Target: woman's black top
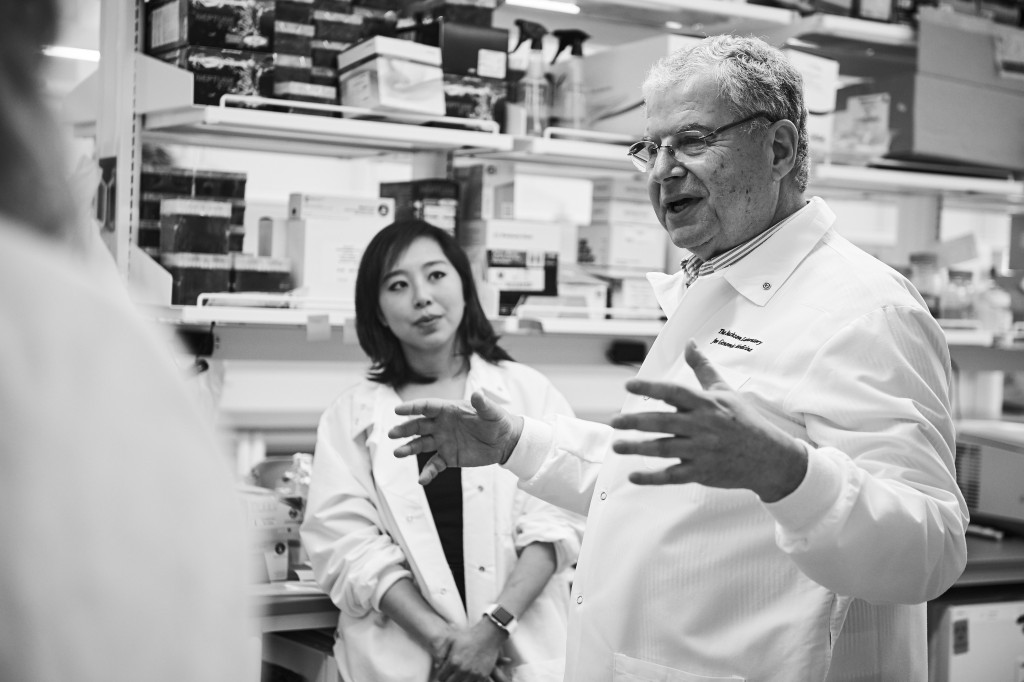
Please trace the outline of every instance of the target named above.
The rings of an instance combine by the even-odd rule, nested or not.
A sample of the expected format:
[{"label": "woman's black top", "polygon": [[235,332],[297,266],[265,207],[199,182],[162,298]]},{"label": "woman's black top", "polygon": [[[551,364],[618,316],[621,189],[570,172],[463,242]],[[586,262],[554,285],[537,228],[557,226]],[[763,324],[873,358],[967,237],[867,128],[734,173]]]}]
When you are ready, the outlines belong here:
[{"label": "woman's black top", "polygon": [[[463,512],[461,474],[461,468],[449,467],[443,471],[429,484],[424,489],[433,520],[447,561],[464,605],[466,604],[463,541]],[[417,456],[420,472],[433,453],[419,453]]]}]

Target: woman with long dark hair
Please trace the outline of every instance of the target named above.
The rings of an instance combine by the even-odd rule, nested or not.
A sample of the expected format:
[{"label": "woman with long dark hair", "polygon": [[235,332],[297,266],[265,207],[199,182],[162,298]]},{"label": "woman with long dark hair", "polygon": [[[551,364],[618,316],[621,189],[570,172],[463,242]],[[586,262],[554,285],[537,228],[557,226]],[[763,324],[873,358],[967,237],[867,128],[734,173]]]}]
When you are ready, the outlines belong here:
[{"label": "woman with long dark hair", "polygon": [[345,682],[372,680],[401,682],[560,679],[568,601],[568,568],[575,562],[581,536],[581,519],[518,491],[515,477],[501,469],[446,471],[428,487],[418,485],[420,461],[394,458],[396,443],[385,435],[400,419],[393,412],[397,403],[422,397],[464,398],[480,389],[493,399],[538,416],[572,413],[566,401],[541,373],[510,360],[481,308],[466,255],[448,233],[419,220],[391,224],[375,236],[364,253],[356,281],[356,324],[359,341],[372,363],[367,379],[344,393],[322,416],[302,537],[320,585],[340,609],[336,655]]}]

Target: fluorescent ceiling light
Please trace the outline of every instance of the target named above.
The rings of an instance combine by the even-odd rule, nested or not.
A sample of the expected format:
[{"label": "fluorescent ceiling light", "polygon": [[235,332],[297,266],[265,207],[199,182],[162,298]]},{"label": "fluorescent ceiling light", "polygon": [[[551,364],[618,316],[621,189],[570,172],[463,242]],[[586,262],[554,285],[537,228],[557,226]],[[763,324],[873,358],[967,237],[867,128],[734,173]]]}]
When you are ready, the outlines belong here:
[{"label": "fluorescent ceiling light", "polygon": [[571,14],[578,14],[580,10],[579,6],[570,2],[563,2],[555,0],[506,0],[505,4],[541,10]]},{"label": "fluorescent ceiling light", "polygon": [[91,62],[98,62],[100,59],[100,54],[98,50],[60,46],[43,46],[43,52],[46,56]]},{"label": "fluorescent ceiling light", "polygon": [[672,30],[681,30],[685,27],[681,22],[670,20],[665,22],[665,28]]}]

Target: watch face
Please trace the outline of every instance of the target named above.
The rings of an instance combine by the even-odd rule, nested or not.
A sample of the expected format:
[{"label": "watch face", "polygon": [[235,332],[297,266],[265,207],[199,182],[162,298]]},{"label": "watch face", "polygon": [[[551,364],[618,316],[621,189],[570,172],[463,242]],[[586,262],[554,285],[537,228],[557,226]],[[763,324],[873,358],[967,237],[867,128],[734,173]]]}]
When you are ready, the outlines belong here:
[{"label": "watch face", "polygon": [[495,619],[504,626],[508,626],[514,619],[513,615],[505,609],[499,605],[494,608],[492,614]]}]

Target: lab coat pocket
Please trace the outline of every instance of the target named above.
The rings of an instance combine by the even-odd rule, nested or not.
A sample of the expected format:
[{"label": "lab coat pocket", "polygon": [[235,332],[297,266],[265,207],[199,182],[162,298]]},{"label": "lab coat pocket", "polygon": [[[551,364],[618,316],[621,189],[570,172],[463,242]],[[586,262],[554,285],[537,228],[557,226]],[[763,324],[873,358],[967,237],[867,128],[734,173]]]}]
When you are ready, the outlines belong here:
[{"label": "lab coat pocket", "polygon": [[615,654],[613,658],[613,682],[743,682],[744,678],[736,676],[706,676],[694,674],[619,654]]},{"label": "lab coat pocket", "polygon": [[518,666],[513,669],[512,682],[562,682],[564,674],[564,658],[557,658]]}]

